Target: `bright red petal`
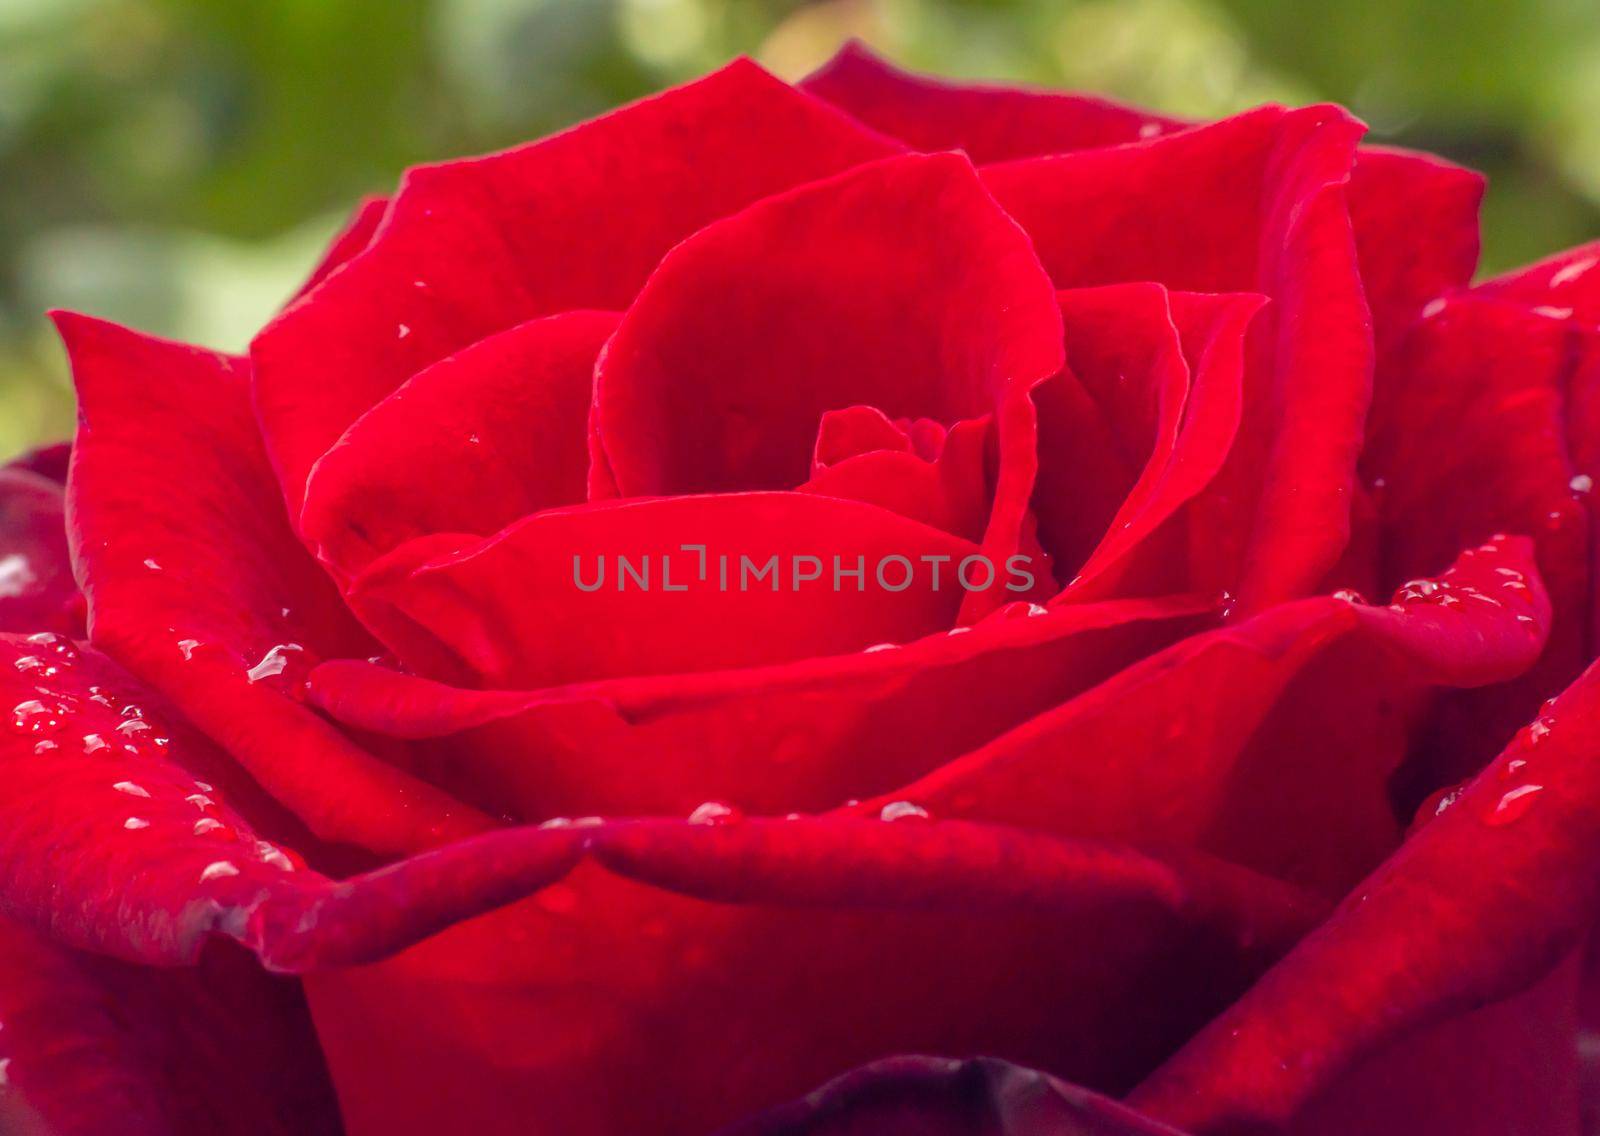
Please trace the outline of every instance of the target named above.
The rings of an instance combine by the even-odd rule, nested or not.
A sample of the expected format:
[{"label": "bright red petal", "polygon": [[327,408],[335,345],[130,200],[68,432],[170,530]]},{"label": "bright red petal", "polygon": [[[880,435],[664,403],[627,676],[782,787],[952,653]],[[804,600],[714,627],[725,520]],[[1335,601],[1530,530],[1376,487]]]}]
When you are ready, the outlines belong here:
[{"label": "bright red petal", "polygon": [[483,828],[484,818],[370,756],[296,701],[294,680],[307,662],[325,655],[366,655],[372,646],[290,530],[261,448],[248,400],[247,366],[240,360],[148,337],[86,317],[63,314],[57,320],[69,350],[80,401],[80,425],[69,487],[72,533],[90,607],[92,641],[157,688],[323,837],[389,851],[407,850]]},{"label": "bright red petal", "polygon": [[536,317],[570,309],[624,309],[666,250],[708,223],[777,192],[895,152],[896,145],[742,60],[713,75],[606,115],[551,138],[497,155],[414,169],[407,175],[371,245],[268,327],[254,343],[255,399],[291,512],[298,513],[310,467],[356,419],[416,373],[473,342]]}]

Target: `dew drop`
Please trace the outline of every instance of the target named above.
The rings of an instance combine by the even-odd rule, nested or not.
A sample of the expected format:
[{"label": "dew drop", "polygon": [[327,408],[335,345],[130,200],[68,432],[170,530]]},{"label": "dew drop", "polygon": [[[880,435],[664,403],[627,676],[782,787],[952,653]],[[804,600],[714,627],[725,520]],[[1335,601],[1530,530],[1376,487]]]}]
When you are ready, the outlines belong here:
[{"label": "dew drop", "polygon": [[193,834],[198,837],[225,827],[222,822],[212,817],[205,817],[195,822],[193,828]]},{"label": "dew drop", "polygon": [[150,827],[150,822],[146,819],[135,817],[129,817],[124,822],[123,828],[131,831],[144,829]]},{"label": "dew drop", "polygon": [[178,641],[176,644],[185,661],[189,661],[193,659],[195,650],[202,645],[200,641],[192,638],[187,638]]},{"label": "dew drop", "polygon": [[30,699],[17,704],[13,709],[10,721],[13,731],[24,735],[48,735],[59,731],[68,713],[65,707],[57,703],[47,703],[38,699]]},{"label": "dew drop", "polygon": [[83,752],[87,754],[95,753],[109,748],[109,744],[99,733],[91,733],[83,736]]},{"label": "dew drop", "polygon": [[741,813],[736,809],[724,803],[713,801],[706,801],[691,812],[688,817],[688,823],[696,825],[723,825],[736,823],[743,819]]},{"label": "dew drop", "polygon": [[1366,604],[1367,600],[1360,592],[1353,589],[1341,589],[1333,593],[1333,598],[1352,604]]},{"label": "dew drop", "polygon": [[60,667],[53,662],[36,655],[28,655],[17,658],[14,663],[16,670],[35,678],[49,678],[57,676],[60,672]]},{"label": "dew drop", "polygon": [[200,882],[208,882],[218,879],[237,876],[241,873],[238,867],[229,861],[217,861],[205,866],[200,875]]},{"label": "dew drop", "polygon": [[268,678],[282,674],[289,665],[291,656],[303,652],[304,648],[294,642],[272,646],[260,661],[248,669],[247,676],[249,682],[256,683]]},{"label": "dew drop", "polygon": [[112,788],[117,791],[132,796],[143,798],[150,798],[150,793],[140,785],[131,781],[122,781],[113,784]]},{"label": "dew drop", "polygon": [[1501,797],[1487,819],[1488,824],[1495,826],[1510,824],[1525,815],[1531,808],[1537,795],[1545,787],[1537,784],[1525,784],[1509,791]]},{"label": "dew drop", "polygon": [[27,636],[26,641],[54,655],[64,665],[70,666],[80,658],[79,648],[69,637],[53,632],[41,632]]},{"label": "dew drop", "polygon": [[1592,477],[1587,474],[1577,474],[1569,480],[1569,487],[1574,493],[1587,494],[1593,489],[1594,482]]},{"label": "dew drop", "polygon": [[901,800],[886,804],[880,811],[879,818],[884,821],[891,822],[912,819],[926,820],[931,818],[927,810],[912,802]]},{"label": "dew drop", "polygon": [[872,645],[865,648],[863,653],[875,653],[897,649],[898,644],[890,642],[885,642]]}]

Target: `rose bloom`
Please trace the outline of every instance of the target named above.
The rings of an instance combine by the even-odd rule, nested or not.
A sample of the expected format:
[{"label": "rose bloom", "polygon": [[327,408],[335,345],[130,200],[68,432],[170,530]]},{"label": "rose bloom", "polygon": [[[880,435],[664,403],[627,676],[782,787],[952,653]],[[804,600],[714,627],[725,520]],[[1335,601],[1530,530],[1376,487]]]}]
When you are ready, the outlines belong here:
[{"label": "rose bloom", "polygon": [[[1361,144],[1363,126],[1338,107],[1261,108],[1212,124],[1185,123],[1083,96],[944,84],[899,73],[854,46],[795,88],[744,62],[527,147],[410,171],[393,197],[365,202],[305,287],[237,358],[58,313],[82,408],[77,437],[0,473],[0,699],[0,1128],[54,1136],[473,1132],[573,1136],[1340,1133],[1565,1136],[1579,1131],[1584,950],[1600,865],[1600,677],[1583,674],[1591,654],[1590,489],[1600,461],[1600,244],[1474,285],[1480,177],[1432,157]],[[818,557],[824,577],[720,587],[718,564]],[[951,581],[955,565],[1021,559],[1033,578]],[[617,575],[650,559],[651,588]]]}]

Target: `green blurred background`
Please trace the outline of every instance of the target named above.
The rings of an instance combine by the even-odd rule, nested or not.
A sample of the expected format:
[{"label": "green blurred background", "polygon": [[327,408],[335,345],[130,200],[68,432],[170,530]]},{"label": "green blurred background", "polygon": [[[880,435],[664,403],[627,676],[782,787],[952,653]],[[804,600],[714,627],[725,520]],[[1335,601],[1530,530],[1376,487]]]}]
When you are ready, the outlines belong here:
[{"label": "green blurred background", "polygon": [[405,165],[529,139],[747,52],[787,78],[802,75],[851,35],[918,69],[1090,89],[1191,116],[1220,115],[1263,100],[1336,100],[1351,106],[1383,138],[1432,149],[1490,173],[1484,265],[1497,270],[1600,234],[1600,5],[1593,0],[1344,0],[1313,5],[1267,0],[351,0],[0,0],[0,453],[67,432],[71,411],[61,360],[41,313],[63,305],[216,347],[238,349],[294,284],[357,196],[390,187]]}]

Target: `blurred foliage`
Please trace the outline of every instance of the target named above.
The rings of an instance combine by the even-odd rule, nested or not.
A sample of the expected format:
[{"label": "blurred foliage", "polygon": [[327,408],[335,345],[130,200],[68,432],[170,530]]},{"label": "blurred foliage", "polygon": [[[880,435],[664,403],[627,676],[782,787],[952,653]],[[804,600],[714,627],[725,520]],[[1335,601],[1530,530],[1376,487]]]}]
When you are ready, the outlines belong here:
[{"label": "blurred foliage", "polygon": [[1496,270],[1600,234],[1600,7],[1591,0],[1355,0],[1315,5],[1268,0],[364,0],[0,0],[0,452],[66,432],[71,402],[42,313],[53,305],[78,308],[164,334],[237,350],[294,284],[357,196],[389,187],[406,164],[499,147],[539,135],[748,52],[788,78],[802,75],[854,35],[910,66],[951,74],[1090,89],[1191,116],[1220,115],[1263,100],[1337,100],[1354,108],[1382,138],[1434,150],[1490,173],[1484,265]]}]

